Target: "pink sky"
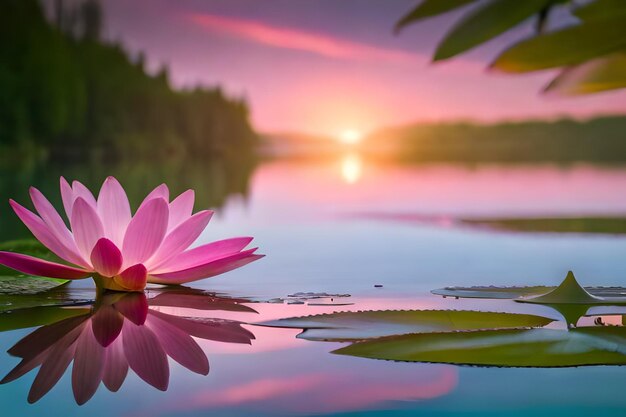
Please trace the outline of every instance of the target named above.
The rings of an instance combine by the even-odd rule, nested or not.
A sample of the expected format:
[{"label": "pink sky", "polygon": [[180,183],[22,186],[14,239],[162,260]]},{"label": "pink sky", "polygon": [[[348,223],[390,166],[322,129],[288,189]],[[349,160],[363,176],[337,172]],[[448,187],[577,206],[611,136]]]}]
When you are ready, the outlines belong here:
[{"label": "pink sky", "polygon": [[552,74],[513,76],[485,73],[484,66],[508,43],[525,35],[529,28],[520,28],[507,38],[492,42],[453,61],[435,65],[428,64],[433,48],[456,16],[447,16],[410,28],[397,37],[392,34],[393,22],[415,1],[407,0],[385,3],[372,0],[346,0],[339,3],[327,0],[266,0],[262,6],[251,0],[189,0],[182,2],[171,0],[139,0],[132,2],[110,0],[105,3],[108,33],[111,38],[120,39],[132,51],[145,50],[151,68],[168,65],[173,83],[178,86],[220,84],[230,95],[245,96],[250,103],[253,123],[259,131],[292,131],[317,134],[336,135],[348,128],[365,133],[381,127],[412,122],[469,119],[483,121],[532,118],[583,117],[599,114],[626,112],[626,93],[621,92],[569,99],[541,97],[538,92]]}]

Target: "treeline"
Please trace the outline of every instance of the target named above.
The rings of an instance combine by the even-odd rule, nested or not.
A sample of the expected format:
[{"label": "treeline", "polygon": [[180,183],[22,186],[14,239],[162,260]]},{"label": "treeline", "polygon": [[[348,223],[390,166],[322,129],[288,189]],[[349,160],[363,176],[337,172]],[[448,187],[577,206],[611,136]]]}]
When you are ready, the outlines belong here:
[{"label": "treeline", "polygon": [[368,147],[372,149],[384,149],[397,159],[409,162],[435,161],[466,162],[572,162],[581,161],[615,163],[626,162],[626,117],[622,116],[596,118],[586,121],[578,121],[567,119],[552,122],[536,121],[482,125],[467,123],[422,125],[417,125],[383,130],[371,136],[367,141]]},{"label": "treeline", "polygon": [[227,98],[219,88],[176,91],[169,86],[166,68],[156,74],[147,74],[142,57],[132,59],[122,46],[101,41],[102,13],[97,0],[74,1],[70,10],[60,0],[56,0],[56,15],[48,19],[37,0],[1,0],[0,5],[0,149],[42,149],[61,154],[98,150],[108,153],[119,154],[140,152],[152,155],[191,155],[252,154],[257,138],[248,121],[248,107],[244,101]]}]

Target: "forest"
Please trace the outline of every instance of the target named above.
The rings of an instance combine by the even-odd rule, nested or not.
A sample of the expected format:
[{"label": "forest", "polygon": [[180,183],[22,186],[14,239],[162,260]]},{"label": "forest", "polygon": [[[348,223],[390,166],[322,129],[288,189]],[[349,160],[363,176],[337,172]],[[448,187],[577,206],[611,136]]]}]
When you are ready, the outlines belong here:
[{"label": "forest", "polygon": [[227,97],[219,87],[175,90],[169,84],[167,67],[153,74],[147,72],[143,55],[132,56],[119,44],[104,40],[102,36],[104,22],[101,6],[96,0],[87,0],[69,5],[60,0],[55,1],[53,13],[47,13],[37,0],[3,0],[0,4],[0,133],[0,160],[5,161],[23,155],[43,154],[62,157],[98,152],[115,157],[140,154],[153,157],[178,155],[187,156],[252,155],[257,138],[248,120],[249,110],[245,100]]}]

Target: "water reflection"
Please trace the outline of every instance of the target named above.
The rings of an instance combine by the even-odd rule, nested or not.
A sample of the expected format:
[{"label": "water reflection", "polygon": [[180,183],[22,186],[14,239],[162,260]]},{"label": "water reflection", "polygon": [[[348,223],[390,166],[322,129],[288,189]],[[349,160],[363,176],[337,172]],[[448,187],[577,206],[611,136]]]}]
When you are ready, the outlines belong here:
[{"label": "water reflection", "polygon": [[359,155],[354,153],[351,153],[344,156],[341,163],[341,174],[343,179],[346,183],[351,184],[356,183],[361,178],[363,169],[362,159]]},{"label": "water reflection", "polygon": [[107,176],[114,176],[122,180],[131,203],[136,208],[147,191],[166,181],[173,195],[177,195],[190,188],[195,189],[196,207],[214,208],[223,206],[230,198],[236,197],[247,198],[250,186],[250,179],[256,167],[256,160],[249,156],[241,155],[223,155],[219,157],[198,159],[188,158],[173,158],[157,161],[147,158],[131,158],[124,160],[112,160],[96,155],[91,155],[86,159],[20,161],[14,164],[0,164],[0,194],[5,200],[0,203],[0,228],[3,232],[2,241],[29,236],[27,230],[15,220],[15,216],[5,199],[12,198],[17,201],[28,201],[28,187],[34,186],[47,196],[56,207],[61,207],[61,201],[58,191],[60,176],[80,181],[92,190],[97,190]]},{"label": "water reflection", "polygon": [[[21,358],[21,362],[5,376],[1,383],[14,381],[34,369],[40,367],[28,395],[28,400],[31,404],[43,397],[60,380],[72,361],[72,387],[75,400],[79,405],[87,402],[96,392],[101,382],[112,392],[118,391],[127,377],[129,368],[147,383],[160,390],[164,391],[168,389],[170,375],[168,357],[194,373],[205,375],[209,374],[209,363],[205,354],[193,337],[223,343],[250,344],[255,335],[242,327],[240,321],[202,317],[180,316],[159,311],[159,307],[180,307],[197,310],[215,310],[256,313],[254,309],[241,304],[242,300],[223,298],[209,295],[193,290],[182,289],[160,293],[151,299],[142,293],[106,293],[98,297],[91,308],[78,307],[78,314],[41,327],[26,336],[8,350],[9,354]],[[5,315],[2,320],[11,320],[11,315]]]}]

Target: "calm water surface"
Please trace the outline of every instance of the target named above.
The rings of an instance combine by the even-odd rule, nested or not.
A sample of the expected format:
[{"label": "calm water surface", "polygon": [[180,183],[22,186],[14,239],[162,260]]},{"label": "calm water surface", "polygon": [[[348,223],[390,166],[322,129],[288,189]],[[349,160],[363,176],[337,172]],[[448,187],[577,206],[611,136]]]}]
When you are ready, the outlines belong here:
[{"label": "calm water surface", "polygon": [[[626,237],[615,235],[509,233],[455,226],[456,217],[495,217],[617,215],[626,214],[626,167],[454,165],[395,166],[370,163],[357,154],[346,154],[334,161],[268,161],[217,195],[213,187],[209,172],[199,170],[196,176],[173,186],[179,192],[192,186],[207,194],[208,205],[221,206],[198,243],[239,235],[252,235],[267,257],[253,265],[193,285],[221,296],[213,310],[189,309],[189,301],[157,303],[158,289],[148,294],[148,316],[200,317],[250,323],[279,318],[344,310],[424,308],[472,309],[538,313],[560,318],[549,308],[504,301],[442,299],[429,294],[429,290],[448,285],[507,285],[558,284],[570,268],[584,285],[626,285]],[[295,338],[299,331],[234,324],[234,336],[211,335],[196,338],[209,360],[210,371],[207,376],[194,373],[170,359],[169,387],[166,393],[151,387],[130,371],[119,391],[113,394],[101,386],[91,400],[79,408],[72,399],[72,371],[65,372],[54,388],[34,405],[26,403],[36,370],[0,387],[3,415],[131,416],[260,415],[431,415],[435,416],[566,415],[625,415],[625,368],[604,366],[560,369],[485,368],[381,361],[329,354],[342,343],[312,342]],[[161,177],[126,176],[122,169],[116,174],[137,202],[147,190],[127,183],[136,182],[156,187]],[[61,168],[49,170],[50,175],[21,175],[50,194],[54,192]],[[348,294],[352,297],[330,297],[298,304],[277,302],[296,292]],[[24,203],[26,189],[9,194],[22,180],[3,173],[0,199],[14,197]],[[0,350],[5,351],[34,329],[0,332]],[[69,170],[74,177],[96,185],[108,174],[78,168]],[[3,207],[2,215],[10,238],[26,236]],[[4,375],[20,362],[17,358],[1,354],[0,369]],[[249,332],[255,336],[250,345],[235,342]],[[82,284],[71,291],[91,292]],[[224,303],[245,308],[224,308]]]}]

